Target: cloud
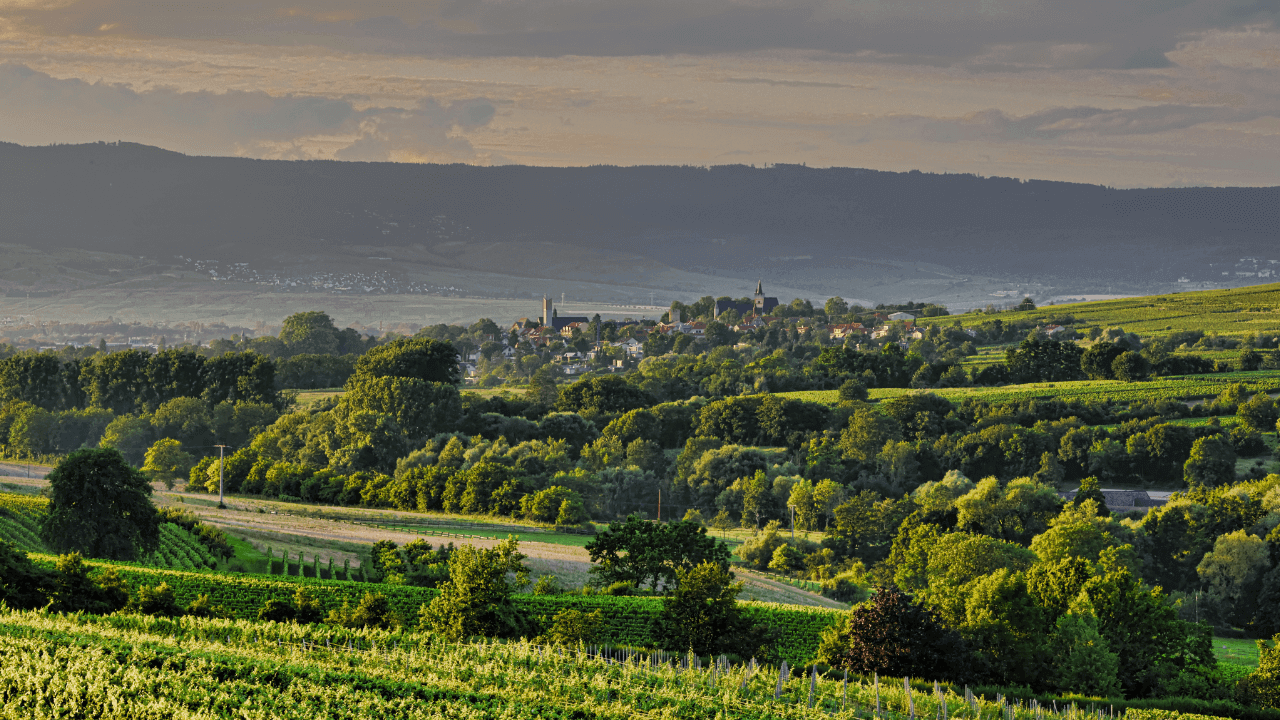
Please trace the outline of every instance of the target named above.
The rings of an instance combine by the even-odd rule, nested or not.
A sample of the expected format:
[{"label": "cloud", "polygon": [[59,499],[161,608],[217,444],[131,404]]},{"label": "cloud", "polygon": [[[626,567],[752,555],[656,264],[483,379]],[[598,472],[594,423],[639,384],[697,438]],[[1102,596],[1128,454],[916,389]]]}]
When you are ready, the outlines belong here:
[{"label": "cloud", "polygon": [[1092,107],[1057,107],[1021,116],[1011,115],[997,109],[991,109],[956,118],[943,118],[909,115],[879,119],[871,123],[872,129],[844,136],[847,142],[858,144],[886,137],[903,138],[946,143],[980,141],[1015,142],[1050,142],[1070,138],[1146,135],[1182,130],[1203,124],[1219,122],[1232,123],[1247,122],[1269,114],[1260,109],[1242,109],[1177,105],[1161,105],[1123,110],[1111,110]]},{"label": "cloud", "polygon": [[5,140],[32,144],[120,139],[156,144],[193,154],[246,155],[257,157],[334,157],[357,160],[395,160],[397,153],[455,161],[473,160],[477,156],[469,142],[456,133],[489,124],[496,110],[484,97],[444,104],[426,97],[409,107],[365,107],[367,99],[268,94],[260,91],[184,92],[162,87],[139,92],[123,85],[53,77],[20,64],[0,63],[0,127],[5,128]]},{"label": "cloud", "polygon": [[[1166,67],[1167,53],[1189,34],[1274,20],[1280,17],[1280,4],[1271,0],[825,0],[453,0],[368,0],[358,3],[335,0],[224,0],[218,3],[156,3],[151,0],[0,0],[0,16],[9,16],[49,34],[110,35],[159,38],[224,39],[271,45],[318,45],[346,51],[459,56],[609,56],[724,53],[779,50],[878,54],[887,59],[904,57],[957,63],[981,57],[993,48],[1018,46],[1067,49],[1060,62],[1087,62],[1096,67]],[[1053,59],[1053,50],[1033,52],[1032,65]]]}]

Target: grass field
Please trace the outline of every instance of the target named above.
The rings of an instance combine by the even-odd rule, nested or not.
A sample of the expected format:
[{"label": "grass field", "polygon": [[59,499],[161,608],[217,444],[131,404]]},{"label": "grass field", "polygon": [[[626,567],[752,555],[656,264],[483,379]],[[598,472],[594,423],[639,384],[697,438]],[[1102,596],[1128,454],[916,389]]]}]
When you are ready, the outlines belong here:
[{"label": "grass field", "polygon": [[[1180,331],[1201,331],[1240,338],[1250,334],[1266,336],[1280,336],[1280,283],[1224,290],[1199,291],[1041,307],[1033,311],[1003,312],[995,316],[1005,322],[1028,321],[1040,324],[1048,324],[1069,315],[1073,317],[1077,328],[1084,326],[1119,327],[1142,336],[1161,336]],[[957,316],[917,319],[918,325],[939,324],[948,325],[959,317],[967,326],[991,318],[978,313]]]},{"label": "grass field", "polygon": [[344,392],[342,388],[326,388],[328,389],[308,390],[303,390],[297,391],[295,403],[300,407],[306,407],[318,401],[341,396]]},{"label": "grass field", "polygon": [[[1244,383],[1249,393],[1280,391],[1280,370],[1257,371],[1183,376],[1131,383],[1109,380],[1091,380],[998,386],[933,389],[929,391],[957,403],[969,397],[994,402],[1036,399],[1046,399],[1129,402],[1168,399],[1187,401],[1217,396],[1231,384]],[[829,404],[838,403],[838,390],[822,391],[801,391],[778,394],[782,396]],[[923,391],[903,388],[874,388],[869,391],[871,400],[877,401]]]},{"label": "grass field", "polygon": [[1259,652],[1255,640],[1239,639],[1233,639],[1214,637],[1213,642],[1214,654],[1220,662],[1228,662],[1255,668],[1259,666]]}]

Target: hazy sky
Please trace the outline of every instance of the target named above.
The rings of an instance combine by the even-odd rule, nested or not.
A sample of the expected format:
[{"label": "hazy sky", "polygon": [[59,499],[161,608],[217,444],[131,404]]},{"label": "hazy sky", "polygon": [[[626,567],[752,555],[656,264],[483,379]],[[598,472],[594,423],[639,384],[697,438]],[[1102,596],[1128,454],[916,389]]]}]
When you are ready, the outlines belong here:
[{"label": "hazy sky", "polygon": [[34,144],[124,139],[195,154],[539,165],[799,163],[1071,180],[1121,186],[1280,185],[1280,0],[363,0],[229,0],[207,3],[124,0],[0,0],[0,141]]}]

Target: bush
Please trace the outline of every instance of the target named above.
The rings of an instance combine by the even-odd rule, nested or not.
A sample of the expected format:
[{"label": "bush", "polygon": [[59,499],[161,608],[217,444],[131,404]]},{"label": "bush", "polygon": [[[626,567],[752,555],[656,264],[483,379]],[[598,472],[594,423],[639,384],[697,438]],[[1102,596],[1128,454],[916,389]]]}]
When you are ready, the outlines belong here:
[{"label": "bush", "polygon": [[201,594],[187,606],[185,614],[192,617],[203,618],[229,618],[230,614],[225,609],[218,605],[213,605],[208,594]]},{"label": "bush", "polygon": [[130,599],[124,610],[128,612],[169,617],[176,617],[183,614],[182,609],[176,604],[173,591],[166,581],[156,586],[144,586],[139,588]]},{"label": "bush", "polygon": [[552,620],[552,625],[540,639],[547,643],[573,646],[579,643],[591,644],[601,640],[604,621],[603,613],[599,609],[589,613],[574,609],[566,609],[557,613]]},{"label": "bush", "polygon": [[775,553],[778,548],[786,544],[786,540],[780,534],[781,523],[775,520],[767,524],[764,529],[745,541],[738,549],[737,554],[748,565],[760,570],[766,569],[772,561]]},{"label": "bush", "polygon": [[296,612],[295,608],[288,602],[284,600],[274,599],[269,599],[258,612],[257,621],[288,622],[294,619]]},{"label": "bush", "polygon": [[342,608],[332,610],[325,621],[329,624],[350,628],[373,628],[388,629],[397,627],[402,624],[401,618],[395,613],[386,594],[367,592],[355,608],[351,609],[349,603],[344,602]]}]

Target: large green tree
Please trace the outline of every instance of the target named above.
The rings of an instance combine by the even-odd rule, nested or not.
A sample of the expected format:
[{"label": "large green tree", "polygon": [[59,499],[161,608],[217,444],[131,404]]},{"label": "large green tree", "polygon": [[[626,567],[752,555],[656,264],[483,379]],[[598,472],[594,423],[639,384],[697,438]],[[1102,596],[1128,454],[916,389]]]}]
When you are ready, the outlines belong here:
[{"label": "large green tree", "polygon": [[292,314],[285,319],[278,337],[285,345],[290,355],[305,354],[334,354],[339,349],[340,339],[339,333],[331,318],[325,312],[315,311]]},{"label": "large green tree", "polygon": [[934,614],[895,587],[878,587],[871,600],[853,607],[842,620],[823,632],[817,660],[834,668],[846,669],[863,675],[878,673],[882,675],[956,681],[964,681],[970,674],[968,649],[960,636],[944,627]]},{"label": "large green tree", "polygon": [[660,583],[673,589],[679,583],[678,570],[687,570],[704,562],[711,562],[727,568],[729,557],[728,547],[707,534],[706,529],[697,523],[681,521],[665,524],[647,522],[633,515],[623,523],[612,523],[606,531],[596,536],[585,547],[596,566],[592,570],[603,583],[625,582],[637,587],[644,584],[656,589]]},{"label": "large green tree", "polygon": [[663,647],[676,651],[693,651],[701,655],[728,652],[747,654],[756,648],[743,647],[751,643],[751,622],[743,617],[736,600],[743,587],[743,583],[733,581],[733,575],[725,566],[711,562],[703,562],[690,568],[677,569],[677,588],[663,599],[663,609],[654,626],[654,634]]},{"label": "large green tree", "polygon": [[462,378],[458,352],[451,342],[427,338],[402,338],[369,350],[356,362],[354,379],[369,377],[393,377],[417,379],[432,383],[459,384]]},{"label": "large green tree", "polygon": [[514,606],[511,597],[515,589],[508,575],[514,574],[516,583],[527,582],[527,570],[523,564],[525,556],[518,551],[518,539],[512,536],[490,550],[468,545],[460,546],[449,554],[449,581],[439,586],[440,592],[429,604],[422,607],[419,618],[423,624],[448,641],[459,642],[478,635],[506,637],[518,635],[524,628],[524,622]]},{"label": "large green tree", "polygon": [[129,560],[156,549],[159,542],[159,517],[150,500],[151,486],[143,474],[128,464],[118,451],[112,448],[78,450],[72,453],[56,466],[48,476],[51,497],[49,511],[43,522],[40,534],[48,545],[59,552],[79,552],[88,557]]}]

